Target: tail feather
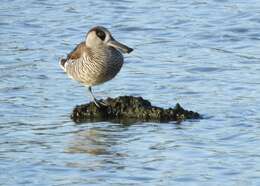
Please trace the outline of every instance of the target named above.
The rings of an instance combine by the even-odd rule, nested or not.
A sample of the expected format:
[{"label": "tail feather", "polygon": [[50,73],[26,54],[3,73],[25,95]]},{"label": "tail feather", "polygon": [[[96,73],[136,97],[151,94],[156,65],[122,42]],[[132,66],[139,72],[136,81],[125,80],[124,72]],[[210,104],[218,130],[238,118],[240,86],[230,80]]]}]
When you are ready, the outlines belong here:
[{"label": "tail feather", "polygon": [[61,68],[65,71],[65,65],[67,60],[62,58],[63,59],[60,59],[59,63]]}]

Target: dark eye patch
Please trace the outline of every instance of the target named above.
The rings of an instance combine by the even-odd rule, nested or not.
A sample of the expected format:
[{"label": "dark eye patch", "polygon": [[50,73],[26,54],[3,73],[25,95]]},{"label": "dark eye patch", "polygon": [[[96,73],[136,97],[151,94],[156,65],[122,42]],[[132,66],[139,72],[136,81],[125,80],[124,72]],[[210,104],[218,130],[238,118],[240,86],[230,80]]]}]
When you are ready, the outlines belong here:
[{"label": "dark eye patch", "polygon": [[106,36],[105,32],[104,32],[101,30],[96,30],[96,35],[103,41],[104,41]]}]

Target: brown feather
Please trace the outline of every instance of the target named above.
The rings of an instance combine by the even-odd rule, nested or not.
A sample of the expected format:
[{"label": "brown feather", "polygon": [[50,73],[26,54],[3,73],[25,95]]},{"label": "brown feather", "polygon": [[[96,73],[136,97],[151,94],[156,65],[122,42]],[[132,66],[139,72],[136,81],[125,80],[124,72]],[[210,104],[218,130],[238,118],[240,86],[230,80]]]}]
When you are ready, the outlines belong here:
[{"label": "brown feather", "polygon": [[85,42],[82,42],[76,46],[72,52],[67,55],[67,60],[75,60],[81,57],[82,57],[82,55],[87,49]]}]

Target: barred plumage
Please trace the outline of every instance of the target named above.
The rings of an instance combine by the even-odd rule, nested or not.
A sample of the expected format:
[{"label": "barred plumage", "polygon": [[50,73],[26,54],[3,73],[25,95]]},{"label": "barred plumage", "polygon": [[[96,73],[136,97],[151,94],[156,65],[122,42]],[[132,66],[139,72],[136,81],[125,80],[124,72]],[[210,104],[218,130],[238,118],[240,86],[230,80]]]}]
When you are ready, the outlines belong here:
[{"label": "barred plumage", "polygon": [[123,64],[124,60],[123,55],[120,53],[123,52],[129,53],[134,50],[120,43],[115,40],[107,29],[103,27],[99,26],[91,29],[87,34],[85,42],[81,42],[67,57],[66,59],[61,59],[60,64],[62,68],[68,75],[70,77],[89,87],[90,92],[93,98],[96,105],[100,107],[91,91],[91,86],[98,85],[110,80],[115,77],[120,70]]}]

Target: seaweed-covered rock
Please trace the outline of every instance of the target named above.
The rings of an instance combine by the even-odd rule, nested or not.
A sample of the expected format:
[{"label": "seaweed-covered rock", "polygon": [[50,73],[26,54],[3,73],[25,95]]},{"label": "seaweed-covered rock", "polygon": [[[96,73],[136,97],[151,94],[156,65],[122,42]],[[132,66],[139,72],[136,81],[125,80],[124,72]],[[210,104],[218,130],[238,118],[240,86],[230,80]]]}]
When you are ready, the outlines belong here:
[{"label": "seaweed-covered rock", "polygon": [[152,104],[147,100],[146,100],[141,97],[125,96],[121,96],[116,98],[108,98],[105,100],[99,100],[107,104],[99,108],[92,102],[86,104],[80,105],[75,107],[71,116],[72,119],[76,122],[80,122],[91,121],[89,122],[98,121],[112,121],[122,123],[129,123],[141,121],[141,122],[145,122],[149,121],[158,122],[181,121],[187,119],[199,119],[202,117],[196,112],[184,110],[177,102],[176,107],[172,108],[165,109],[158,107],[150,105]]}]

